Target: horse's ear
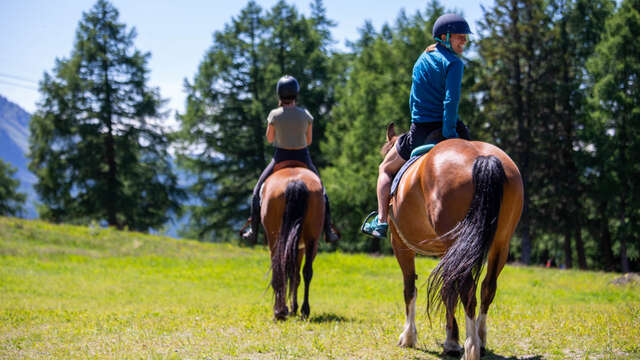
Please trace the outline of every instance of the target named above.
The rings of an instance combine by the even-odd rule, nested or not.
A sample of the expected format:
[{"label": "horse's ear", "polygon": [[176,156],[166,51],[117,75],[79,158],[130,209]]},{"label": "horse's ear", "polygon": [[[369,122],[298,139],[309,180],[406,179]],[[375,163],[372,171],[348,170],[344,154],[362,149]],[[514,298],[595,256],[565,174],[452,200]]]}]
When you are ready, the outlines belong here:
[{"label": "horse's ear", "polygon": [[394,123],[392,121],[387,127],[387,142],[391,141],[392,138],[396,136]]}]

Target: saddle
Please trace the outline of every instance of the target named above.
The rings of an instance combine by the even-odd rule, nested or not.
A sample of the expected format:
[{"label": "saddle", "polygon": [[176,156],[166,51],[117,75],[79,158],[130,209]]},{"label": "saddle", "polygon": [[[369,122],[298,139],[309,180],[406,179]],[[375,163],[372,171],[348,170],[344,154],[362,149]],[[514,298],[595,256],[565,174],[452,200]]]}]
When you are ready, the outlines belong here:
[{"label": "saddle", "polygon": [[[308,169],[307,165],[303,162],[296,160],[286,160],[276,163],[270,176],[274,173],[282,169],[287,168],[291,168],[300,167]],[[260,187],[259,193],[258,194],[260,206],[262,203],[262,195],[264,187],[264,182]]]},{"label": "saddle", "polygon": [[272,174],[274,172],[275,172],[284,168],[299,167],[308,168],[307,165],[303,162],[296,160],[286,160],[284,161],[279,162],[274,166]]},{"label": "saddle", "polygon": [[393,179],[390,192],[390,196],[393,196],[395,193],[402,177],[408,168],[435,146],[435,144],[425,144],[414,149],[411,153],[410,158],[401,168],[396,174]]}]

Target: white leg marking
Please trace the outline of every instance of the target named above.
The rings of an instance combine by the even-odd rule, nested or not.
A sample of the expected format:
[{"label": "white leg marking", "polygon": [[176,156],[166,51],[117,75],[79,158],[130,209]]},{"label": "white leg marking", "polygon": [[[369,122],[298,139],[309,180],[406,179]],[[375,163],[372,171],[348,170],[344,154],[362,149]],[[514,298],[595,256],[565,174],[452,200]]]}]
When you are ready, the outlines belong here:
[{"label": "white leg marking", "polygon": [[487,332],[486,327],[486,322],[487,314],[482,314],[481,312],[478,317],[476,321],[477,321],[477,332],[480,339],[480,343],[482,347],[486,348],[486,336]]},{"label": "white leg marking", "polygon": [[405,323],[404,330],[400,336],[398,342],[398,346],[405,347],[414,347],[417,341],[417,332],[415,324],[415,306],[417,295],[417,291],[414,291],[413,297],[409,305],[409,310],[407,314]]},{"label": "white leg marking", "polygon": [[477,333],[477,329],[476,320],[472,319],[467,316],[466,319],[466,338],[464,348],[465,351],[463,356],[463,360],[480,360],[480,339]]}]

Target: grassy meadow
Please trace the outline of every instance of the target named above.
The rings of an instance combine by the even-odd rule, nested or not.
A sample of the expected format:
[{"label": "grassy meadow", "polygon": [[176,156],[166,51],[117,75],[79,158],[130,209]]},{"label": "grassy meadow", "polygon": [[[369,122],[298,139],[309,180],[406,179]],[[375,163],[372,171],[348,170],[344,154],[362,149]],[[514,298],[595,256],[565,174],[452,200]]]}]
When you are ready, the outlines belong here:
[{"label": "grassy meadow", "polygon": [[[405,322],[401,274],[394,257],[321,252],[316,259],[310,297],[311,317],[307,322],[296,317],[283,322],[272,321],[273,297],[269,287],[269,255],[264,247],[246,248],[225,244],[209,244],[105,229],[60,225],[0,217],[0,359],[40,358],[252,359],[450,359],[440,354],[445,335],[443,318],[436,316],[430,325],[425,312],[425,281],[436,260],[428,258],[418,258],[418,347],[414,349],[399,348],[395,344]],[[488,353],[485,359],[640,359],[640,283],[612,284],[619,274],[507,266],[498,281],[498,292],[488,318]],[[464,339],[464,316],[461,309],[458,318]]]}]

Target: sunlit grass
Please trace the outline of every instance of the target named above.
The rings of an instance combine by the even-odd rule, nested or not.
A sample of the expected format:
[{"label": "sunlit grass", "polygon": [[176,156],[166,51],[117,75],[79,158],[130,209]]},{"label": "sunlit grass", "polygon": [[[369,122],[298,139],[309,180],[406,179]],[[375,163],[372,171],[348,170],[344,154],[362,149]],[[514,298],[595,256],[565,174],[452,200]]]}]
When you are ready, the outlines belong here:
[{"label": "sunlit grass", "polygon": [[[380,359],[441,359],[439,343],[444,340],[444,327],[441,317],[434,317],[431,326],[424,311],[424,281],[436,262],[426,258],[418,258],[418,349],[403,349],[395,346],[405,320],[400,271],[394,257],[372,257],[367,255],[319,254],[314,264],[314,277],[311,287],[311,317],[308,322],[295,318],[276,323],[272,319],[273,298],[269,288],[268,253],[265,248],[252,249],[220,244],[210,244],[101,229],[53,225],[42,222],[0,218],[0,358],[152,358],[271,359],[275,358]],[[612,285],[615,274],[507,266],[499,279],[497,297],[489,312],[488,331],[489,358],[579,359],[640,358],[640,287],[636,285]],[[461,331],[464,337],[464,316],[459,316]]]}]

